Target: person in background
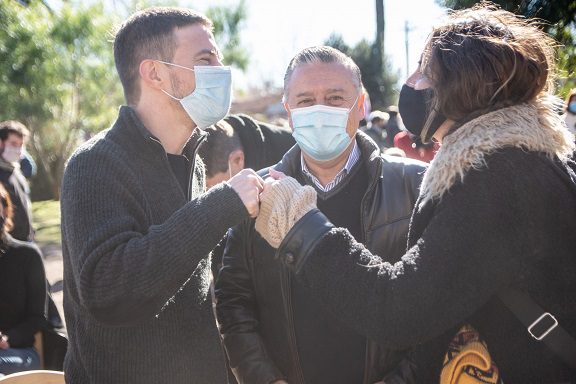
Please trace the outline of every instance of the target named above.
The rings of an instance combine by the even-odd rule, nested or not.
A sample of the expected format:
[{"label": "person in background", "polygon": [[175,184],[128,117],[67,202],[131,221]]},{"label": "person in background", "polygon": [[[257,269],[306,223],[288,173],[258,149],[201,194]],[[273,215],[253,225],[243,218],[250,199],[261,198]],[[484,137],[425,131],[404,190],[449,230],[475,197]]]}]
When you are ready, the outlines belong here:
[{"label": "person in background", "polygon": [[225,363],[210,299],[211,265],[209,254],[230,227],[258,214],[263,180],[252,170],[244,170],[205,193],[204,167],[196,153],[206,134],[202,130],[222,119],[229,112],[231,97],[231,70],[224,66],[212,32],[213,23],[203,15],[186,8],[152,7],[133,14],[121,26],[114,38],[114,58],[126,99],[112,128],[103,131],[76,150],[67,163],[62,184],[61,204],[62,222],[62,248],[64,264],[64,310],[69,338],[69,345],[64,367],[67,384],[224,383],[227,379]]},{"label": "person in background", "polygon": [[224,119],[206,129],[207,136],[205,141],[199,149],[199,155],[203,159],[206,169],[206,187],[210,188],[219,183],[228,180],[243,169],[247,168],[258,170],[274,164],[280,160],[284,154],[295,142],[290,129],[257,121],[243,114],[229,115]]},{"label": "person in background", "polygon": [[34,244],[14,239],[9,233],[12,226],[12,206],[9,194],[5,188],[0,183],[0,376],[26,370],[40,369],[40,358],[33,346],[35,333],[46,327],[45,310],[46,306],[46,283],[43,263],[40,251]]},{"label": "person in background", "polygon": [[572,89],[568,96],[567,96],[564,108],[564,120],[569,130],[574,134],[576,134],[576,89]]},{"label": "person in background", "polygon": [[[497,370],[491,372],[490,383],[568,383],[576,378],[576,212],[576,165],[572,159],[576,145],[556,109],[558,101],[553,95],[556,43],[540,29],[537,21],[526,20],[486,2],[465,10],[452,12],[446,21],[435,27],[426,44],[418,71],[408,79],[400,94],[400,111],[406,128],[426,141],[433,137],[443,143],[423,178],[419,199],[410,224],[407,250],[398,262],[388,263],[386,253],[373,254],[345,228],[335,228],[300,187],[288,177],[266,184],[256,227],[268,242],[278,248],[273,254],[294,280],[303,285],[347,325],[371,339],[399,349],[414,348],[414,361],[421,384],[438,382],[449,342],[458,330],[469,325],[483,338]],[[406,113],[422,117],[409,124],[402,105],[412,105]],[[462,366],[465,373],[472,365]]]},{"label": "person in background", "polygon": [[36,163],[30,153],[26,149],[24,145],[22,152],[20,160],[20,169],[22,173],[26,179],[30,179],[36,175],[37,171],[37,167]]},{"label": "person in background", "polygon": [[[403,253],[412,209],[417,195],[424,164],[413,160],[381,156],[379,147],[363,133],[358,131],[364,108],[360,70],[350,57],[331,47],[320,46],[303,49],[291,61],[285,74],[283,100],[297,144],[286,153],[281,161],[272,167],[296,178],[295,183],[318,195],[318,206],[332,220],[347,228],[372,251],[387,254],[387,261],[394,262]],[[403,352],[389,353],[385,340],[378,344],[369,341],[335,316],[306,288],[290,277],[288,270],[275,268],[274,250],[255,230],[254,221],[247,221],[229,231],[221,270],[215,285],[217,318],[231,367],[239,383],[372,383],[382,380],[403,359]],[[325,268],[330,269],[330,262],[326,262]],[[271,231],[276,224],[270,223]]]},{"label": "person in background", "polygon": [[419,160],[426,162],[431,162],[439,148],[438,143],[430,142],[423,143],[421,138],[417,135],[415,135],[407,131],[400,131],[394,138],[394,147],[400,149],[405,153],[406,157]]},{"label": "person in background", "polygon": [[10,234],[16,239],[26,241],[32,241],[34,236],[32,221],[32,215],[29,186],[28,182],[20,170],[19,164],[27,138],[29,137],[29,131],[21,122],[13,120],[0,122],[0,181],[8,191],[10,195],[13,207],[13,227]]},{"label": "person in background", "polygon": [[368,123],[366,129],[362,131],[367,134],[371,138],[375,141],[381,151],[386,147],[386,131],[383,129],[388,120],[390,116],[385,112],[375,110],[370,113],[368,119]]},{"label": "person in background", "polygon": [[394,105],[390,105],[385,111],[388,115],[388,120],[384,125],[383,129],[386,133],[385,138],[385,147],[390,148],[394,147],[394,139],[397,133],[401,132],[401,127],[400,129],[401,124],[398,117],[398,108]]}]

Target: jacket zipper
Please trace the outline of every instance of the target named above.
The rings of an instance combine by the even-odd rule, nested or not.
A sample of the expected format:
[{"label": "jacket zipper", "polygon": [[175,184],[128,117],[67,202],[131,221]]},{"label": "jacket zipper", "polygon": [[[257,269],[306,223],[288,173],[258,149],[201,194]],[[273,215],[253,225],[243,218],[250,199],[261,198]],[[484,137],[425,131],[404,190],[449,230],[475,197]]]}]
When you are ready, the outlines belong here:
[{"label": "jacket zipper", "polygon": [[289,343],[291,354],[293,357],[293,364],[296,372],[298,383],[305,384],[304,377],[300,361],[297,345],[295,331],[294,316],[292,308],[292,300],[291,283],[292,281],[290,273],[285,266],[282,266],[281,271],[281,285],[285,310],[288,320]]},{"label": "jacket zipper", "polygon": [[[367,196],[374,190],[379,180],[382,176],[381,171],[382,163],[383,162],[379,161],[377,167],[376,177],[374,177],[372,183],[368,188],[361,202],[361,233],[364,244],[368,249],[367,226],[364,213],[365,211],[365,205]],[[363,383],[366,384],[370,384],[371,360],[369,354],[371,349],[370,346],[370,340],[366,337],[365,359],[365,363]]]}]

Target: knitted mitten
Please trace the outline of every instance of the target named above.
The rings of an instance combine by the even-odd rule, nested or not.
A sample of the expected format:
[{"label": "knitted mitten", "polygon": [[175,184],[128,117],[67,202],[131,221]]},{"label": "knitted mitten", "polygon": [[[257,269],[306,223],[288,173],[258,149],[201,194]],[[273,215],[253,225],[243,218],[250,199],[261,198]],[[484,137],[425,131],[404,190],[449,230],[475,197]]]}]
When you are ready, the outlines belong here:
[{"label": "knitted mitten", "polygon": [[264,191],[261,195],[260,209],[258,217],[256,219],[255,228],[266,241],[274,248],[278,248],[286,235],[297,221],[308,212],[316,207],[316,191],[311,186],[301,186],[294,178],[286,177],[266,185]]}]

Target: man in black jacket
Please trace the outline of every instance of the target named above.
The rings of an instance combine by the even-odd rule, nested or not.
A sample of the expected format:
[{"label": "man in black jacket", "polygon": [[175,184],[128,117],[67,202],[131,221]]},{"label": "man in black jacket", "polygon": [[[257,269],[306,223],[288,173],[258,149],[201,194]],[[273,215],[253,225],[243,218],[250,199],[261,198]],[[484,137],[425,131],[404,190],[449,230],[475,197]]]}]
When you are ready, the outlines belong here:
[{"label": "man in black jacket", "polygon": [[23,148],[29,135],[28,129],[20,121],[9,120],[0,123],[0,181],[9,192],[13,208],[13,228],[10,233],[15,239],[26,241],[32,241],[34,234],[32,224],[32,217],[31,204],[29,196],[29,186],[28,182],[20,170],[19,164]]},{"label": "man in black jacket", "polygon": [[209,188],[233,176],[243,169],[247,168],[258,170],[274,164],[279,161],[287,150],[295,144],[294,138],[290,129],[257,121],[244,114],[228,115],[226,118],[206,129],[207,137],[198,153],[205,163],[206,171],[206,186]]},{"label": "man in black jacket", "polygon": [[109,384],[146,383],[226,383],[226,368],[209,296],[210,276],[210,251],[224,235],[228,228],[258,214],[258,195],[262,188],[262,179],[253,171],[245,170],[205,194],[203,164],[196,154],[204,136],[203,129],[224,117],[230,106],[230,69],[223,66],[212,32],[212,23],[204,16],[187,9],[158,7],[144,10],[133,15],[120,28],[114,40],[115,61],[128,105],[120,107],[118,118],[112,128],[101,133],[78,149],[68,162],[64,176],[61,199],[64,272],[64,306],[70,343],[65,363],[66,381],[71,384],[105,383]]},{"label": "man in black jacket", "polygon": [[[293,133],[298,145],[292,148],[274,168],[297,179],[300,184],[312,186],[318,194],[318,207],[328,217],[348,229],[368,247],[390,257],[390,263],[403,254],[411,213],[417,197],[424,165],[415,161],[380,156],[379,149],[365,134],[358,132],[359,122],[364,115],[362,86],[359,68],[350,58],[330,47],[312,47],[299,52],[289,65],[285,76],[284,99]],[[291,278],[284,267],[280,268],[273,257],[275,250],[255,231],[253,221],[246,221],[229,232],[222,268],[216,283],[217,316],[231,367],[239,383],[372,383],[383,380],[402,358],[403,354],[387,352],[385,346],[370,342],[334,317],[306,288]]]}]

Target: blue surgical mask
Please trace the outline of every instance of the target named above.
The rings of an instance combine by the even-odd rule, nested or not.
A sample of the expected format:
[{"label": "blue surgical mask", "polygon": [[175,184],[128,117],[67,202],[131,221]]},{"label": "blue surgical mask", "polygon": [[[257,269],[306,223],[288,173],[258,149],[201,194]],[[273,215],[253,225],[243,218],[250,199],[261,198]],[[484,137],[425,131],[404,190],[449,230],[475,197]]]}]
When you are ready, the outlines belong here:
[{"label": "blue surgical mask", "polygon": [[227,66],[194,66],[194,69],[162,61],[159,62],[195,72],[196,89],[190,94],[182,98],[178,98],[163,90],[162,91],[172,98],[179,101],[186,112],[199,128],[203,129],[219,121],[227,115],[230,109],[231,103],[231,69]]},{"label": "blue surgical mask", "polygon": [[353,138],[349,136],[346,130],[350,109],[320,105],[315,105],[310,107],[298,108],[291,111],[291,117],[293,129],[293,136],[302,151],[317,161],[328,161],[334,159],[344,152],[351,142]]},{"label": "blue surgical mask", "polygon": [[567,110],[572,114],[576,114],[576,101],[569,102]]}]

